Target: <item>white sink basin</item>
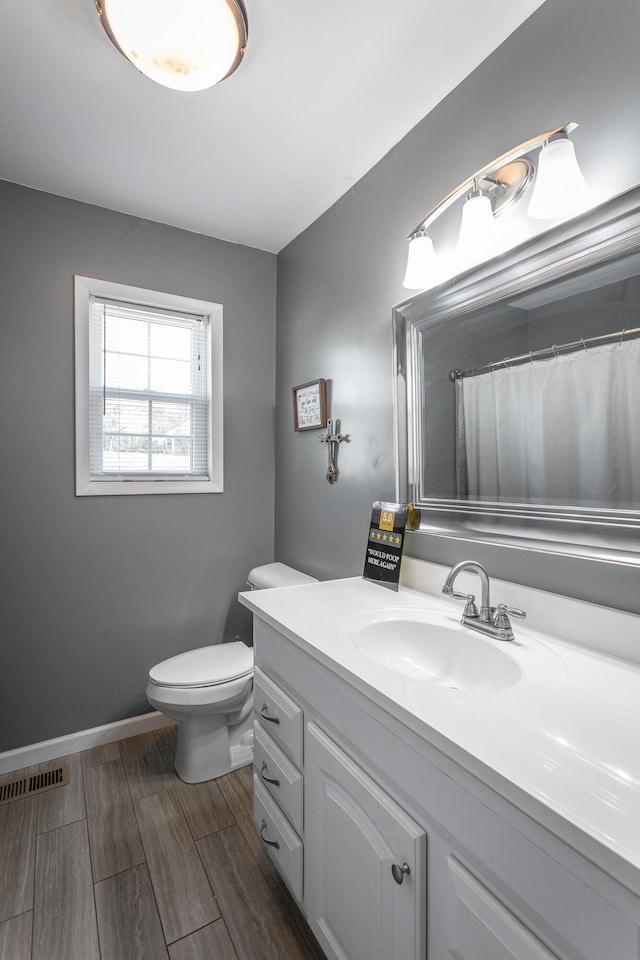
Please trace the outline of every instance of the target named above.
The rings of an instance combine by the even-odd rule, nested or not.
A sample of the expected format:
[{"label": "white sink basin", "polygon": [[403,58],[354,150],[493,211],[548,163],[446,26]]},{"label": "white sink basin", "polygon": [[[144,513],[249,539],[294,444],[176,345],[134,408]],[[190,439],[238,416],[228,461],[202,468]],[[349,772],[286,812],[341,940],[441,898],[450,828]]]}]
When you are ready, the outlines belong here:
[{"label": "white sink basin", "polygon": [[367,622],[352,621],[340,630],[342,637],[353,645],[360,654],[388,670],[444,687],[461,690],[485,690],[500,689],[514,685],[522,678],[522,671],[516,659],[510,654],[508,641],[502,648],[499,641],[487,638],[462,626],[439,611],[417,610],[393,610],[369,617]]}]

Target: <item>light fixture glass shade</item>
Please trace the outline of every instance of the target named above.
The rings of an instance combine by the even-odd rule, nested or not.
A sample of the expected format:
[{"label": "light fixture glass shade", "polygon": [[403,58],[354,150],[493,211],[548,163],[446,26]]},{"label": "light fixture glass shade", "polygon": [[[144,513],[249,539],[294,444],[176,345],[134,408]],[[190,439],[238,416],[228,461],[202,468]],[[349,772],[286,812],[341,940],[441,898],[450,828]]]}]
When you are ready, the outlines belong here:
[{"label": "light fixture glass shade", "polygon": [[431,238],[424,233],[419,233],[411,238],[409,245],[406,273],[403,282],[403,286],[408,289],[425,289],[432,286],[438,274],[437,259]]},{"label": "light fixture glass shade", "polygon": [[496,226],[492,210],[491,202],[487,196],[481,193],[474,193],[466,201],[463,207],[461,224],[457,247],[457,257],[462,264],[472,264],[492,256],[496,248],[497,243],[496,234]]},{"label": "light fixture glass shade", "polygon": [[567,137],[548,142],[541,150],[538,161],[538,169],[528,210],[529,216],[535,219],[558,219],[573,216],[589,208],[594,201],[577,163],[574,145]]},{"label": "light fixture glass shade", "polygon": [[242,59],[247,36],[247,27],[243,8],[234,0],[129,0],[100,0],[98,8],[103,26],[112,41],[125,57],[145,75],[164,86],[183,91],[196,91],[211,87],[234,71]]}]

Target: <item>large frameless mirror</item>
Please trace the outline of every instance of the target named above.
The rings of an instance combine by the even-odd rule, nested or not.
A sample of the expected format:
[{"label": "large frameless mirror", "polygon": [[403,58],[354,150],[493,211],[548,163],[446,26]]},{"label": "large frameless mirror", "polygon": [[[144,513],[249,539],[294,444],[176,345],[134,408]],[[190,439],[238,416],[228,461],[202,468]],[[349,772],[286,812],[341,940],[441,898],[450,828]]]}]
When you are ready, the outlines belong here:
[{"label": "large frameless mirror", "polygon": [[414,502],[422,511],[422,529],[447,536],[531,546],[536,548],[636,563],[640,555],[640,186],[563,225],[552,229],[491,262],[402,303],[394,309],[397,473],[397,498]]}]

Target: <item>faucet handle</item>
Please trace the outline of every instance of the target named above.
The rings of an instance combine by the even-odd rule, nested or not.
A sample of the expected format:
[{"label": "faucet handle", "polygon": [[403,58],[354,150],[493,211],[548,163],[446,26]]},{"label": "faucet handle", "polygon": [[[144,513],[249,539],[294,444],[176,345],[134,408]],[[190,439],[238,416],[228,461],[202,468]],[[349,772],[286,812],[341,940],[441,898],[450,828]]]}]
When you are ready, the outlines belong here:
[{"label": "faucet handle", "polygon": [[471,594],[467,594],[457,591],[452,591],[450,596],[456,599],[463,600],[466,604],[463,613],[463,618],[479,619],[479,613],[475,601],[475,595]]},{"label": "faucet handle", "polygon": [[526,612],[519,608],[506,607],[506,609],[508,614],[513,617],[520,619],[525,619],[527,615]]},{"label": "faucet handle", "polygon": [[510,628],[510,623],[509,616],[521,619],[526,619],[526,612],[518,608],[511,608],[504,604],[498,604],[495,611],[494,624],[497,628]]}]

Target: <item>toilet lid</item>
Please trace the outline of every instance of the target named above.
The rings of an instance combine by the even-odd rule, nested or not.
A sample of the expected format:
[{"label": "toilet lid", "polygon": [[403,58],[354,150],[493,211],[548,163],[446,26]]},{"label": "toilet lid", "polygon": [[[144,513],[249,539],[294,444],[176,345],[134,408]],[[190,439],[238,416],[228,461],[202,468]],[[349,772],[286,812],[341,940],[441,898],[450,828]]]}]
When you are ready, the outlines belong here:
[{"label": "toilet lid", "polygon": [[251,674],[253,670],[253,650],[240,641],[234,641],[195,649],[165,660],[152,668],[149,673],[149,679],[160,686],[176,686],[187,687],[215,685]]}]

